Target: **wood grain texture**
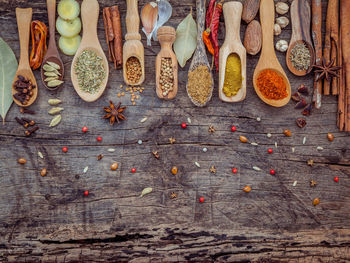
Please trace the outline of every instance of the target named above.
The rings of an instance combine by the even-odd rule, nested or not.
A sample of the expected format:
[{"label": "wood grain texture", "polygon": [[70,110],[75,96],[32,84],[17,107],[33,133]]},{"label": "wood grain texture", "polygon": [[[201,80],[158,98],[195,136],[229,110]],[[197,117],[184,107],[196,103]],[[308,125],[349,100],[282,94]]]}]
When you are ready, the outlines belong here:
[{"label": "wood grain texture", "polygon": [[[167,101],[158,99],[155,92],[154,68],[156,55],[160,50],[159,42],[152,42],[152,47],[146,47],[146,38],[141,36],[145,48],[145,89],[136,106],[132,106],[129,95],[120,98],[116,96],[123,81],[122,72],[111,68],[108,88],[98,101],[90,103],[83,102],[73,89],[69,76],[65,76],[65,85],[56,92],[50,92],[39,83],[38,100],[30,107],[38,113],[33,116],[41,128],[33,137],[25,138],[21,127],[13,119],[20,114],[16,105],[10,109],[6,125],[0,125],[0,262],[242,262],[350,262],[350,140],[349,133],[339,133],[336,127],[337,102],[335,97],[324,97],[322,108],[309,116],[304,130],[295,126],[295,119],[301,116],[292,103],[278,109],[264,104],[257,96],[252,85],[252,74],[260,56],[247,56],[247,96],[244,101],[233,105],[221,102],[218,97],[216,75],[214,96],[205,108],[194,107],[185,91],[189,63],[179,71],[179,90],[175,100]],[[41,19],[47,24],[46,6],[44,1],[0,0],[0,35],[13,49],[18,59],[19,49],[15,12],[15,7],[33,7],[33,19]],[[111,127],[101,116],[110,99],[128,105],[125,115],[129,118],[118,126]],[[59,126],[50,130],[47,99],[56,97],[63,99],[63,120]],[[168,24],[175,27],[195,6],[195,0],[170,1],[173,6],[173,16]],[[295,78],[285,67],[285,54],[277,53],[278,58],[289,77],[293,93],[300,84],[312,86],[314,76]],[[102,14],[97,28],[103,49],[107,53]],[[122,31],[125,36],[126,3],[120,0]],[[258,146],[240,143],[238,135],[244,135],[252,142],[258,142]],[[139,199],[140,192],[146,187],[153,187],[153,193]],[[288,40],[292,34],[290,24],[279,37]],[[66,71],[70,70],[72,57],[62,56]],[[219,32],[220,44],[224,39],[224,24],[222,19]],[[286,128],[292,129],[293,137],[285,137],[281,132]],[[27,159],[26,166],[19,166],[16,161],[19,156]],[[120,164],[118,170],[113,172],[109,167],[114,160]],[[174,164],[180,169],[175,177],[169,171]],[[185,130],[179,125],[191,117],[191,123]],[[332,143],[325,138],[329,131],[336,136]],[[249,184],[253,190],[247,194],[240,189]],[[308,187],[311,178],[319,182],[315,188]],[[47,177],[39,176],[41,168],[48,168]],[[159,150],[160,160],[155,159],[150,152]],[[313,207],[312,199],[320,197],[320,205]],[[111,1],[99,1],[101,11]],[[217,128],[214,134],[208,134],[209,124]],[[217,166],[216,175],[208,172],[211,165]],[[174,191],[179,195],[174,201],[168,197]],[[82,126],[89,126],[89,131],[84,135],[81,131]],[[207,201],[202,204],[198,203],[199,196],[204,196]],[[315,163],[312,168],[305,163],[312,158]],[[170,144],[168,137],[176,137],[176,144]],[[251,169],[254,165],[262,168],[261,173]],[[276,169],[276,176],[269,175],[269,169]],[[238,167],[238,174],[232,175],[232,167]],[[230,130],[233,123],[238,130],[233,134]],[[267,148],[275,149],[272,155],[266,154]],[[60,150],[64,146],[69,147],[66,155]],[[129,172],[132,166],[138,170],[134,175]],[[96,142],[96,136],[103,136],[103,142]],[[335,175],[340,178],[339,184],[332,181]],[[89,190],[89,197],[83,197],[83,190]],[[38,158],[37,151],[43,152],[44,159]],[[323,1],[323,20],[327,1]],[[97,156],[102,153],[104,158],[97,162]],[[34,74],[38,80],[41,73],[37,70]],[[115,148],[115,153],[107,152],[108,148]],[[322,146],[325,150],[317,151],[316,146]],[[144,140],[142,145],[136,144],[139,139]],[[87,165],[89,170],[84,175],[83,170]],[[200,164],[200,169],[194,165],[195,160]],[[203,147],[209,148],[207,153],[202,152]],[[241,38],[246,26],[242,25]],[[141,0],[139,8],[147,1]],[[140,122],[146,116],[147,122]],[[276,141],[279,148],[273,148]]]}]

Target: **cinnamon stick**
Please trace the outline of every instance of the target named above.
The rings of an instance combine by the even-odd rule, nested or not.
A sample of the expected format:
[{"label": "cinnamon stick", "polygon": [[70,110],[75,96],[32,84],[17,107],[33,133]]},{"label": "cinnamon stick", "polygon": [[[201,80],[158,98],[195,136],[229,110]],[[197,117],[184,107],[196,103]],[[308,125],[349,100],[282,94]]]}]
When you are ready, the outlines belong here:
[{"label": "cinnamon stick", "polygon": [[[334,8],[333,12],[334,16],[332,16],[331,25],[331,35],[330,33],[331,41],[331,60],[334,60],[335,66],[339,65],[338,51],[339,47],[339,0],[334,0]],[[333,77],[331,81],[332,91],[332,95],[338,95],[338,82],[339,82],[337,77]]]},{"label": "cinnamon stick", "polygon": [[348,14],[348,10],[350,10],[350,0],[341,0],[340,16],[341,18],[342,49],[343,63],[343,72],[345,81],[344,86],[345,93],[344,94],[344,125],[345,123],[344,131],[350,131],[350,29],[349,31],[350,25],[350,17]]},{"label": "cinnamon stick", "polygon": [[[337,125],[341,132],[342,131],[344,130],[344,118],[345,114],[344,103],[345,83],[344,78],[345,74],[344,73],[343,68],[341,68],[339,73],[340,77],[339,82],[338,80],[339,86],[338,104],[338,108],[337,113],[338,111],[337,120]],[[339,30],[339,45],[338,49],[339,67],[343,67],[342,47],[342,30]]]},{"label": "cinnamon stick", "polygon": [[122,67],[123,63],[123,57],[122,53],[123,49],[122,38],[121,24],[120,19],[120,15],[119,11],[118,6],[112,6],[111,9],[111,13],[112,21],[114,36],[114,47],[115,63],[115,67],[118,69]]},{"label": "cinnamon stick", "polygon": [[[314,44],[315,52],[315,59],[316,57],[315,63],[316,65],[320,65],[322,60],[322,31],[321,33],[322,27],[322,1],[320,0],[312,0],[312,35]],[[322,80],[315,81],[317,76],[317,73],[315,73],[313,100],[314,104],[315,104],[315,108],[319,109],[321,106],[322,92],[322,88],[323,84]]]},{"label": "cinnamon stick", "polygon": [[103,16],[105,31],[106,38],[108,49],[109,57],[109,61],[113,62],[113,55],[112,57],[110,42],[113,41],[114,37],[113,29],[112,28],[112,24],[110,18],[110,12],[108,7],[107,7],[103,9]]}]

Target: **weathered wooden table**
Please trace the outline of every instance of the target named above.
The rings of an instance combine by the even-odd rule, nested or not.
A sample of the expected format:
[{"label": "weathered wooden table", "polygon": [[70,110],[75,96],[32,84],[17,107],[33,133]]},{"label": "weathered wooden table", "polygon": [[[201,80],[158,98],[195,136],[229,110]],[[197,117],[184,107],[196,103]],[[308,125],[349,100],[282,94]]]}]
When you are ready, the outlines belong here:
[{"label": "weathered wooden table", "polygon": [[[242,103],[232,104],[222,103],[218,98],[217,87],[209,106],[197,109],[186,96],[185,87],[189,62],[179,73],[179,93],[174,101],[160,101],[155,94],[154,67],[155,57],[160,48],[158,42],[147,48],[143,34],[146,58],[146,74],[145,89],[135,107],[131,105],[129,94],[120,98],[116,96],[121,90],[122,72],[111,69],[109,88],[97,102],[85,103],[76,94],[71,84],[69,74],[65,75],[66,84],[57,92],[48,92],[39,81],[39,97],[31,108],[38,113],[33,117],[41,127],[37,134],[29,138],[24,137],[23,130],[13,119],[20,115],[17,106],[13,105],[8,115],[6,125],[0,125],[0,262],[164,262],[183,261],[208,262],[350,262],[350,134],[339,133],[336,127],[336,97],[324,97],[322,110],[315,110],[307,120],[307,126],[301,130],[295,124],[296,118],[301,116],[300,110],[295,110],[293,101],[281,109],[269,107],[259,100],[252,87],[252,74],[259,56],[248,56],[248,96]],[[0,0],[0,35],[12,47],[18,59],[19,46],[14,7],[33,7],[33,19],[47,20],[45,1]],[[110,99],[128,106],[126,113],[128,120],[112,128],[101,116]],[[195,5],[193,0],[170,1],[173,6],[173,15],[169,23],[176,27]],[[63,122],[55,128],[47,127],[50,121],[48,99],[57,97],[63,100]],[[286,71],[294,90],[301,84],[312,86],[312,76],[297,78]],[[106,50],[103,23],[100,16],[98,30],[102,46]],[[126,1],[119,1],[125,34]],[[72,57],[63,56],[66,72],[70,72]],[[243,144],[238,140],[241,134],[259,145]],[[140,198],[140,192],[146,187],[153,187],[153,193]],[[289,39],[291,34],[289,25],[279,36],[283,39]],[[29,160],[24,167],[16,163],[19,156]],[[121,166],[114,172],[108,167],[116,160]],[[291,129],[293,137],[285,137],[281,132],[286,128]],[[175,164],[180,172],[174,177],[169,171]],[[332,144],[326,137],[328,131],[336,135]],[[249,184],[253,190],[247,194],[240,189]],[[181,128],[181,122],[188,122],[189,117],[191,121],[186,130]],[[312,199],[320,197],[320,205],[313,207]],[[99,1],[101,8],[116,1]],[[48,176],[40,176],[41,168],[47,168]],[[224,36],[224,22],[220,29],[221,44]],[[211,165],[216,165],[216,174],[208,172]],[[81,133],[82,126],[89,126],[88,134]],[[280,62],[285,66],[284,54],[278,54]],[[207,133],[210,125],[215,127],[216,133]],[[159,151],[160,159],[153,158],[152,152]],[[309,183],[313,178],[318,186],[311,188]],[[231,125],[238,126],[235,134],[230,131]],[[169,144],[169,137],[177,138],[175,144]],[[306,165],[309,158],[314,160],[313,167]],[[230,172],[233,167],[239,168],[237,175]],[[169,198],[172,191],[179,196],[175,199]],[[269,175],[270,169],[276,169],[276,176]],[[267,154],[267,148],[274,148],[274,154]],[[61,152],[63,145],[68,147],[68,153]],[[200,196],[206,198],[204,203],[197,202]],[[37,151],[43,152],[44,159],[38,157]],[[95,141],[97,136],[104,137],[102,142]],[[130,171],[132,166],[138,170],[134,175]],[[105,155],[101,161],[96,160],[99,154]],[[341,179],[337,184],[333,179],[336,175]],[[262,171],[254,171],[253,166],[261,167]],[[115,153],[108,152],[108,148],[115,148]],[[82,195],[85,190],[90,191],[88,196]],[[140,8],[147,1],[139,1]],[[144,117],[148,118],[145,123],[140,122]],[[322,151],[316,150],[318,146],[324,147]],[[38,71],[34,74],[40,80]],[[87,165],[88,172],[82,172]]]}]

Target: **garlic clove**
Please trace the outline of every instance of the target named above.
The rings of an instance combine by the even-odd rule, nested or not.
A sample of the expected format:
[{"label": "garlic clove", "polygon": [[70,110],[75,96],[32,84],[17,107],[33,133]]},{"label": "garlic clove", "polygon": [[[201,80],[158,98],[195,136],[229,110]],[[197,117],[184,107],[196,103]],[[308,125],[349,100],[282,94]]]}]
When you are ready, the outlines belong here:
[{"label": "garlic clove", "polygon": [[282,30],[281,29],[280,25],[279,24],[275,24],[274,27],[274,35],[276,36],[280,35]]},{"label": "garlic clove", "polygon": [[142,30],[145,34],[147,38],[147,43],[150,47],[151,43],[151,38],[153,30],[155,27],[157,23],[158,15],[158,7],[157,3],[153,2],[149,2],[142,8],[141,15],[141,19],[143,27]]}]

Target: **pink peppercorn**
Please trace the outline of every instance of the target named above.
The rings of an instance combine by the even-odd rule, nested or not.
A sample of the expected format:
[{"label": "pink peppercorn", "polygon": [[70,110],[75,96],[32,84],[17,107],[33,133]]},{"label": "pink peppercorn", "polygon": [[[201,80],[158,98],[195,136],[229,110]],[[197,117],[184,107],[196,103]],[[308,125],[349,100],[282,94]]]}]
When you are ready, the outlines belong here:
[{"label": "pink peppercorn", "polygon": [[88,130],[88,129],[85,125],[82,129],[82,130],[85,134]]},{"label": "pink peppercorn", "polygon": [[236,174],[238,171],[238,169],[237,168],[233,168],[232,171],[232,173]]},{"label": "pink peppercorn", "polygon": [[181,124],[181,126],[184,130],[187,126],[187,125],[185,122]]},{"label": "pink peppercorn", "polygon": [[205,201],[204,197],[200,197],[199,200],[200,203],[203,203]]},{"label": "pink peppercorn", "polygon": [[102,141],[102,137],[97,137],[97,141],[100,141],[98,142]]},{"label": "pink peppercorn", "polygon": [[63,147],[62,150],[65,154],[68,150],[68,148],[67,147]]},{"label": "pink peppercorn", "polygon": [[275,173],[275,170],[271,169],[270,172],[271,175],[275,175],[276,171]]},{"label": "pink peppercorn", "polygon": [[232,126],[231,129],[232,132],[235,132],[236,130],[236,126]]}]

